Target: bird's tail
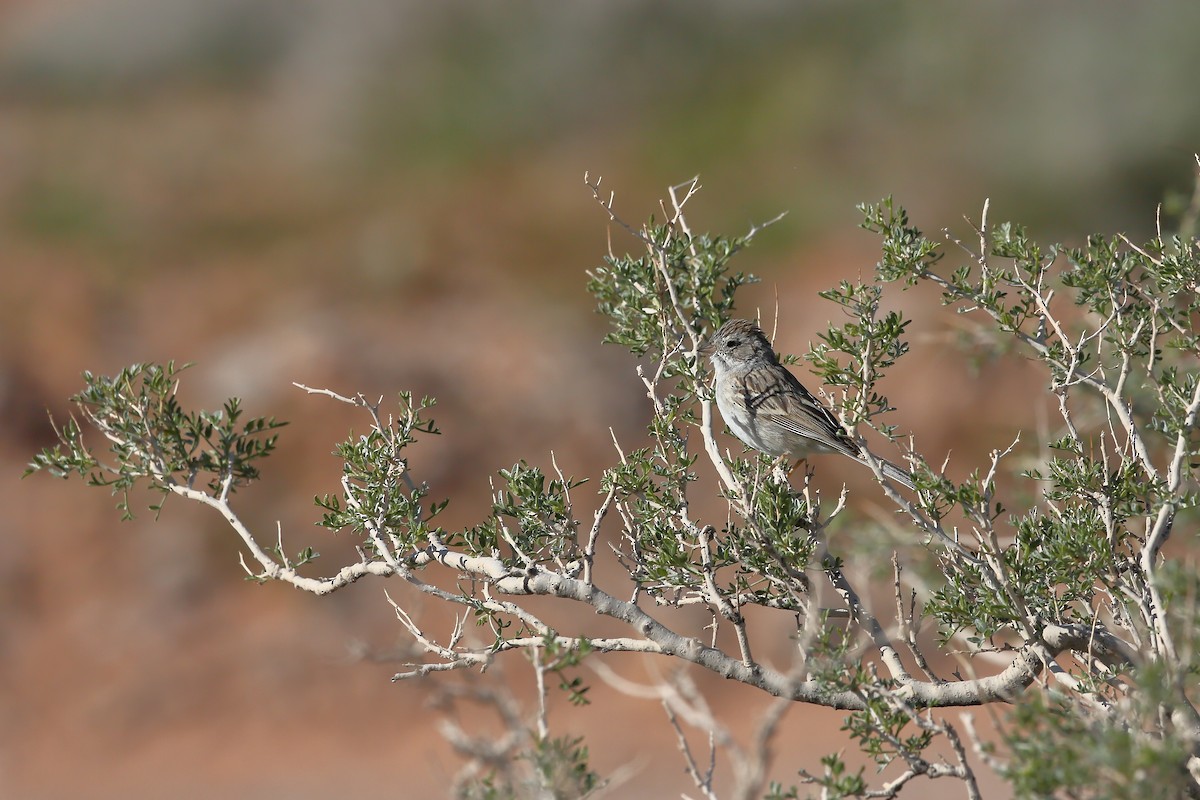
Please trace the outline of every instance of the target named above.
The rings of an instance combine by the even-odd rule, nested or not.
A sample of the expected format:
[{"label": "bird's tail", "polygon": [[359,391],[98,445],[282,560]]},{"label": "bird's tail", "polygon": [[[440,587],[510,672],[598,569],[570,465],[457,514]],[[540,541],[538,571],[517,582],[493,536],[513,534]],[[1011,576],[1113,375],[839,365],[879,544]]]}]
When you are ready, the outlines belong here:
[{"label": "bird's tail", "polygon": [[883,476],[900,484],[911,490],[915,489],[911,475],[906,471],[900,467],[887,461],[881,460],[881,469]]}]

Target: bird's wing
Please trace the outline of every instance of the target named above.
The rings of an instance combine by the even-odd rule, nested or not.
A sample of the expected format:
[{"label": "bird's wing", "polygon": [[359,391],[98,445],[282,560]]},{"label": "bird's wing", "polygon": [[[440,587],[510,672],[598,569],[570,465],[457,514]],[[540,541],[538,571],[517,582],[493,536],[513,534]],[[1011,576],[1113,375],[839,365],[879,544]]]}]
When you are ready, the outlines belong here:
[{"label": "bird's wing", "polygon": [[800,383],[786,368],[783,372],[788,383],[787,387],[772,387],[767,373],[756,373],[747,377],[747,386],[751,399],[752,410],[759,416],[770,419],[782,427],[813,442],[816,449],[822,448],[842,453],[853,458],[859,458],[859,448],[846,434],[830,410]]}]

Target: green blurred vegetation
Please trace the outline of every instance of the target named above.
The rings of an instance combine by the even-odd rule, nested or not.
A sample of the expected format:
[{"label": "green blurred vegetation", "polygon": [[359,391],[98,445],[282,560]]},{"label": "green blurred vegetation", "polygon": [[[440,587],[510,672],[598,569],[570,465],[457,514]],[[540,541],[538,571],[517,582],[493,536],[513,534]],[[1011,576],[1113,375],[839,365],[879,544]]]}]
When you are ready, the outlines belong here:
[{"label": "green blurred vegetation", "polygon": [[[1193,3],[1023,2],[969,6],[951,2],[868,3],[631,3],[604,6],[542,3],[403,5],[357,0],[332,11],[317,4],[112,0],[50,15],[10,10],[8,35],[0,39],[0,94],[21,166],[0,193],[0,219],[10,237],[107,237],[125,211],[129,239],[154,237],[157,224],[126,205],[183,200],[181,215],[200,220],[174,230],[181,246],[228,237],[230,248],[253,242],[255,225],[281,235],[313,233],[311,215],[292,208],[291,227],[248,202],[281,173],[298,176],[329,227],[395,202],[416,201],[405,213],[434,215],[479,196],[481,179],[507,203],[533,207],[542,195],[572,190],[582,169],[618,174],[627,192],[651,191],[699,172],[725,202],[711,213],[758,219],[791,209],[782,241],[852,220],[854,202],[890,193],[905,198],[916,214],[978,207],[983,197],[1049,233],[1068,235],[1085,225],[1149,232],[1143,209],[1190,183],[1191,155],[1200,145],[1200,106],[1191,101],[1200,58],[1191,33],[1200,27],[1200,7]],[[229,219],[204,222],[205,210],[193,207],[220,196]],[[137,171],[150,197],[130,197],[128,171]]]}]

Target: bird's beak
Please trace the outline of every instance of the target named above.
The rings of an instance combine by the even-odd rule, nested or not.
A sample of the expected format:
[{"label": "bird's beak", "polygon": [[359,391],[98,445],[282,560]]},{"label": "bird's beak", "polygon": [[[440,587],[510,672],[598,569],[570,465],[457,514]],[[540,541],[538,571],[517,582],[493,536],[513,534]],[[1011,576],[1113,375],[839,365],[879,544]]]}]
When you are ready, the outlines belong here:
[{"label": "bird's beak", "polygon": [[712,337],[711,337],[703,343],[697,351],[700,356],[707,357],[711,357],[716,348]]}]

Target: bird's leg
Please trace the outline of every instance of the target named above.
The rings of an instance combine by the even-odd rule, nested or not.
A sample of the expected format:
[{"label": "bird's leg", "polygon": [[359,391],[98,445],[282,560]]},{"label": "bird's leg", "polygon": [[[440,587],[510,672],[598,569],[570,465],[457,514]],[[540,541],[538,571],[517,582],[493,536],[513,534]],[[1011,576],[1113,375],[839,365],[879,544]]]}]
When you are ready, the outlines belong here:
[{"label": "bird's leg", "polygon": [[787,473],[789,477],[798,469],[803,465],[806,473],[808,473],[811,477],[811,472],[806,458],[799,458],[792,466]]},{"label": "bird's leg", "polygon": [[811,471],[805,458],[800,459],[786,467],[789,463],[789,458],[785,455],[777,458],[773,466],[772,474],[778,481],[790,483],[790,479],[793,473],[803,465],[807,474],[811,477]]}]

